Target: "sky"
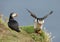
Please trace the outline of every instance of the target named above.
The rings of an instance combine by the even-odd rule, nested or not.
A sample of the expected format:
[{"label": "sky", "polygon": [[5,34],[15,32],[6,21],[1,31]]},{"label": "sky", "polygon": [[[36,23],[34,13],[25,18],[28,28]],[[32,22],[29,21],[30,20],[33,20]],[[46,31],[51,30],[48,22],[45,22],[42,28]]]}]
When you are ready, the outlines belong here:
[{"label": "sky", "polygon": [[45,26],[47,30],[48,28],[48,31],[52,33],[53,36],[55,36],[55,39],[54,37],[53,42],[59,42],[60,40],[60,32],[59,34],[60,30],[60,18],[59,20],[60,16],[60,0],[0,0],[0,14],[1,12],[4,16],[9,17],[9,16],[11,12],[15,12],[18,13],[18,17],[16,18],[15,18],[18,22],[20,26],[22,26],[33,25],[34,18],[31,17],[29,13],[28,13],[26,9],[29,9],[30,10],[38,16],[36,17],[42,17],[47,14],[51,11],[53,11],[53,14],[51,15],[46,19],[45,20],[44,28]]}]

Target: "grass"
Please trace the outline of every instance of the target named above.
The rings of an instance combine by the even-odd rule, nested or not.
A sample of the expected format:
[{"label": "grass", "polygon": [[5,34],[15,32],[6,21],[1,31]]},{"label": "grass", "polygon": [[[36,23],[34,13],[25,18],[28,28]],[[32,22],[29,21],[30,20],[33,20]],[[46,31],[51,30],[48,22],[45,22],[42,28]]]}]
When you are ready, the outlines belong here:
[{"label": "grass", "polygon": [[51,38],[50,39],[48,34],[47,36],[47,34],[43,29],[41,34],[36,34],[34,31],[34,30],[33,26],[21,26],[20,29],[21,27],[21,31],[22,32],[18,33],[10,29],[4,21],[3,23],[1,19],[0,22],[0,42],[50,42]]},{"label": "grass", "polygon": [[34,31],[33,26],[22,26],[21,29],[22,29],[28,33],[31,34],[29,33],[34,33]]},{"label": "grass", "polygon": [[21,29],[27,32],[32,38],[33,40],[34,38],[35,42],[50,42],[49,36],[46,34],[45,33],[42,29],[42,33],[40,34],[36,34],[34,31],[33,26],[24,26],[20,28],[23,28]]}]

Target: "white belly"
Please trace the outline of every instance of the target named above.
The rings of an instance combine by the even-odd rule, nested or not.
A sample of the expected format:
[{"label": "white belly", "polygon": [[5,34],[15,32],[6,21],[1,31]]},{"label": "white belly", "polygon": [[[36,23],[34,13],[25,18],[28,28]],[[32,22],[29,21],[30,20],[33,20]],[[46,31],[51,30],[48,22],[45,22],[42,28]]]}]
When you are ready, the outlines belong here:
[{"label": "white belly", "polygon": [[40,21],[39,19],[37,23],[37,19],[35,19],[34,24],[34,29],[38,28],[42,29],[43,28],[44,20]]}]

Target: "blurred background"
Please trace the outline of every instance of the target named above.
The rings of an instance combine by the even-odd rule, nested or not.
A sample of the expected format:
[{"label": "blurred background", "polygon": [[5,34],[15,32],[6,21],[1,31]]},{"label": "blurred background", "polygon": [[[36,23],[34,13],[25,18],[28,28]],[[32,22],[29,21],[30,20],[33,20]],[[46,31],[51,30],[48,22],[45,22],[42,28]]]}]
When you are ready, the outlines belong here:
[{"label": "blurred background", "polygon": [[42,17],[47,14],[52,10],[53,12],[53,14],[51,15],[46,19],[45,20],[44,28],[45,26],[47,30],[48,28],[48,31],[52,33],[53,37],[54,35],[55,37],[53,40],[53,42],[59,42],[60,40],[59,41],[60,37],[60,32],[59,34],[60,30],[60,21],[59,23],[60,19],[59,20],[60,16],[60,0],[0,0],[0,14],[4,14],[2,15],[5,16],[7,18],[9,18],[9,16],[11,12],[15,12],[18,13],[18,17],[16,18],[15,18],[18,22],[20,26],[22,26],[33,25],[34,18],[31,17],[29,13],[28,13],[26,9],[29,9],[30,10],[38,16],[36,17]]}]

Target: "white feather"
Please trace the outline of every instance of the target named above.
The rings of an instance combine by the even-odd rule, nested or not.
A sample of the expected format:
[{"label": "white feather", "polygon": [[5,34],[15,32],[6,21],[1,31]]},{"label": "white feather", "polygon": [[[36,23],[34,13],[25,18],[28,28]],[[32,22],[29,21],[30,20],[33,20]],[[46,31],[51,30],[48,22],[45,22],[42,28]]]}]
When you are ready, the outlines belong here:
[{"label": "white feather", "polygon": [[43,28],[44,20],[40,21],[42,20],[38,20],[38,21],[37,23],[37,19],[35,19],[34,22],[34,30],[35,28],[36,30],[37,26],[38,23],[42,25],[38,28],[41,28],[42,29]]},{"label": "white feather", "polygon": [[13,13],[12,17],[14,17],[18,14],[15,13]]}]

